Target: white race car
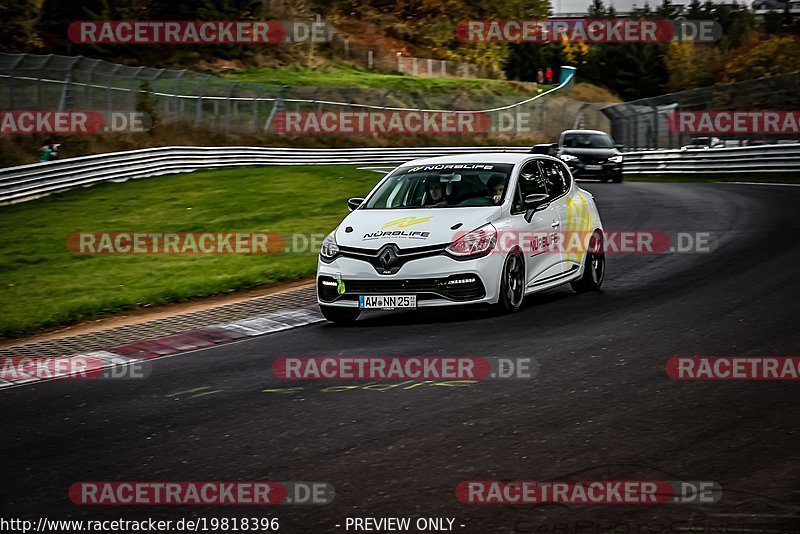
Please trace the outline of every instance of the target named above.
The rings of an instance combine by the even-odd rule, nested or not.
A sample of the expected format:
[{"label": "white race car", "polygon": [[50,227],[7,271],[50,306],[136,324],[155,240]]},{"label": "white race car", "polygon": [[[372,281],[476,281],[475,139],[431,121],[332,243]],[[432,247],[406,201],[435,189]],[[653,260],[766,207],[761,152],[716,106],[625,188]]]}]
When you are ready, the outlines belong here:
[{"label": "white race car", "polygon": [[347,202],[351,213],[324,239],[319,256],[317,276],[317,298],[324,317],[336,323],[353,323],[362,311],[372,309],[402,309],[484,303],[504,312],[518,311],[526,295],[569,282],[576,291],[599,290],[604,278],[603,228],[592,195],[576,185],[567,166],[560,160],[542,154],[486,153],[415,160],[395,169],[376,185],[366,199],[352,198]]}]

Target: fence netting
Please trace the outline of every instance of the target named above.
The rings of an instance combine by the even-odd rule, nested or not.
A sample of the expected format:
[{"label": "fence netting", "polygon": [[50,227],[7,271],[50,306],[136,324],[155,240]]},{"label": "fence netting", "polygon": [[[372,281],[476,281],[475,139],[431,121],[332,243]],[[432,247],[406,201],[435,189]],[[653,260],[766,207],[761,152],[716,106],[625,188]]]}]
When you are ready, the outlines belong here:
[{"label": "fence netting", "polygon": [[[90,110],[108,113],[137,111],[145,95],[160,121],[186,123],[205,128],[257,132],[270,131],[276,112],[285,111],[364,110],[360,106],[382,108],[463,110],[478,111],[513,105],[532,96],[502,96],[493,94],[405,92],[391,89],[355,88],[320,86],[290,86],[243,82],[193,71],[127,66],[84,57],[0,53],[0,110]],[[545,140],[554,141],[562,130],[577,127],[608,130],[609,119],[599,110],[608,104],[578,102],[558,92],[502,112],[506,123],[524,114],[528,130],[540,133]],[[519,133],[518,123],[499,132],[511,136]]]}]

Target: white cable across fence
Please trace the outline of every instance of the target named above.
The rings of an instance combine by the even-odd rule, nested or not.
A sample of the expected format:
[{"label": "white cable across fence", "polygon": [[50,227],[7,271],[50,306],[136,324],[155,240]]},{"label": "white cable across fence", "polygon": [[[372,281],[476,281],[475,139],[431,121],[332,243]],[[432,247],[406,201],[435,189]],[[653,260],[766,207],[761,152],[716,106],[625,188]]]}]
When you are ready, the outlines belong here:
[{"label": "white cable across fence", "polygon": [[[328,106],[387,111],[410,111],[422,113],[441,113],[464,114],[491,113],[516,108],[563,89],[567,88],[573,84],[576,71],[575,67],[561,66],[562,79],[557,86],[528,98],[505,105],[484,109],[465,110],[443,109],[432,109],[375,105],[352,102],[346,102],[329,100],[274,97],[265,97],[207,96],[189,95],[156,91],[149,91],[152,96],[180,99],[217,101],[260,102],[281,102],[285,104],[310,104],[316,106]],[[78,82],[70,80],[61,80],[38,77],[10,75],[0,73],[0,78],[41,83],[46,83],[105,90],[121,91],[136,94],[140,93],[142,89],[132,88],[109,87],[96,84]]]},{"label": "white cable across fence", "polygon": [[[207,169],[250,166],[354,164],[359,165],[399,164],[415,159],[446,155],[502,152],[525,153],[532,151],[530,146],[504,147],[432,147],[311,149],[303,148],[251,147],[183,147],[173,146],[94,155],[0,169],[0,204],[17,203],[77,187],[84,187],[107,181],[116,182]],[[703,150],[680,150],[629,152],[624,154],[623,171],[626,176],[637,175],[709,174],[714,175],[757,173],[800,173],[800,144],[779,145]]]}]

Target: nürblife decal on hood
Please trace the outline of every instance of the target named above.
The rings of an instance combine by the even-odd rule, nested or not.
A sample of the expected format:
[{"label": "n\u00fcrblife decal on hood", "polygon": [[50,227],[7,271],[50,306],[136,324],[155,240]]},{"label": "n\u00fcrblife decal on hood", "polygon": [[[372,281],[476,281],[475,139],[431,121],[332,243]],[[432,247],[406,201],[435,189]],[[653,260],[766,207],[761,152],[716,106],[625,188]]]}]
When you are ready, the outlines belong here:
[{"label": "n\u00fcrblife decal on hood", "polygon": [[413,239],[426,239],[430,236],[430,232],[416,231],[408,231],[399,230],[395,231],[378,231],[364,234],[362,240],[366,241],[369,240],[393,237],[403,237]]},{"label": "n\u00fcrblife decal on hood", "polygon": [[433,216],[422,217],[406,216],[388,222],[381,226],[380,230],[364,234],[362,240],[366,241],[369,240],[393,237],[402,237],[412,239],[426,239],[430,236],[430,232],[426,231],[386,230],[386,229],[395,227],[400,228],[406,228],[415,225],[431,221]]}]

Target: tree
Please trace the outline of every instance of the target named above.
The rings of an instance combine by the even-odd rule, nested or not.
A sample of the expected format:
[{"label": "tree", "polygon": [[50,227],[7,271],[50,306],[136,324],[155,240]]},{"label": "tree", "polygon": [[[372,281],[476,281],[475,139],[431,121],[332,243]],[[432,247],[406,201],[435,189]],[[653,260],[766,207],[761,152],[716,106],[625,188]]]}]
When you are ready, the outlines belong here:
[{"label": "tree", "polygon": [[785,74],[800,70],[800,38],[790,35],[785,36],[753,37],[746,43],[732,53],[730,58],[725,65],[723,77],[724,81],[739,81]]},{"label": "tree", "polygon": [[693,20],[700,20],[704,15],[701,4],[699,0],[693,0],[690,4],[689,9],[687,15],[688,15],[688,19]]},{"label": "tree", "polygon": [[0,50],[7,52],[28,52],[33,50],[40,44],[35,29],[35,23],[38,16],[37,2],[33,0],[3,0],[0,4],[0,18],[3,22],[3,30],[0,34]]},{"label": "tree", "polygon": [[589,46],[582,41],[578,40],[573,42],[570,42],[564,37],[562,44],[563,49],[566,62],[570,65],[578,67],[585,65],[588,60],[589,50]]},{"label": "tree", "polygon": [[588,11],[588,18],[593,19],[602,19],[606,17],[606,9],[603,0],[593,0],[593,3],[589,6]]},{"label": "tree", "polygon": [[668,45],[665,63],[668,74],[667,90],[672,91],[677,91],[709,86],[714,84],[724,66],[722,54],[716,46],[703,44],[697,45],[692,40],[682,41],[673,41]]}]

